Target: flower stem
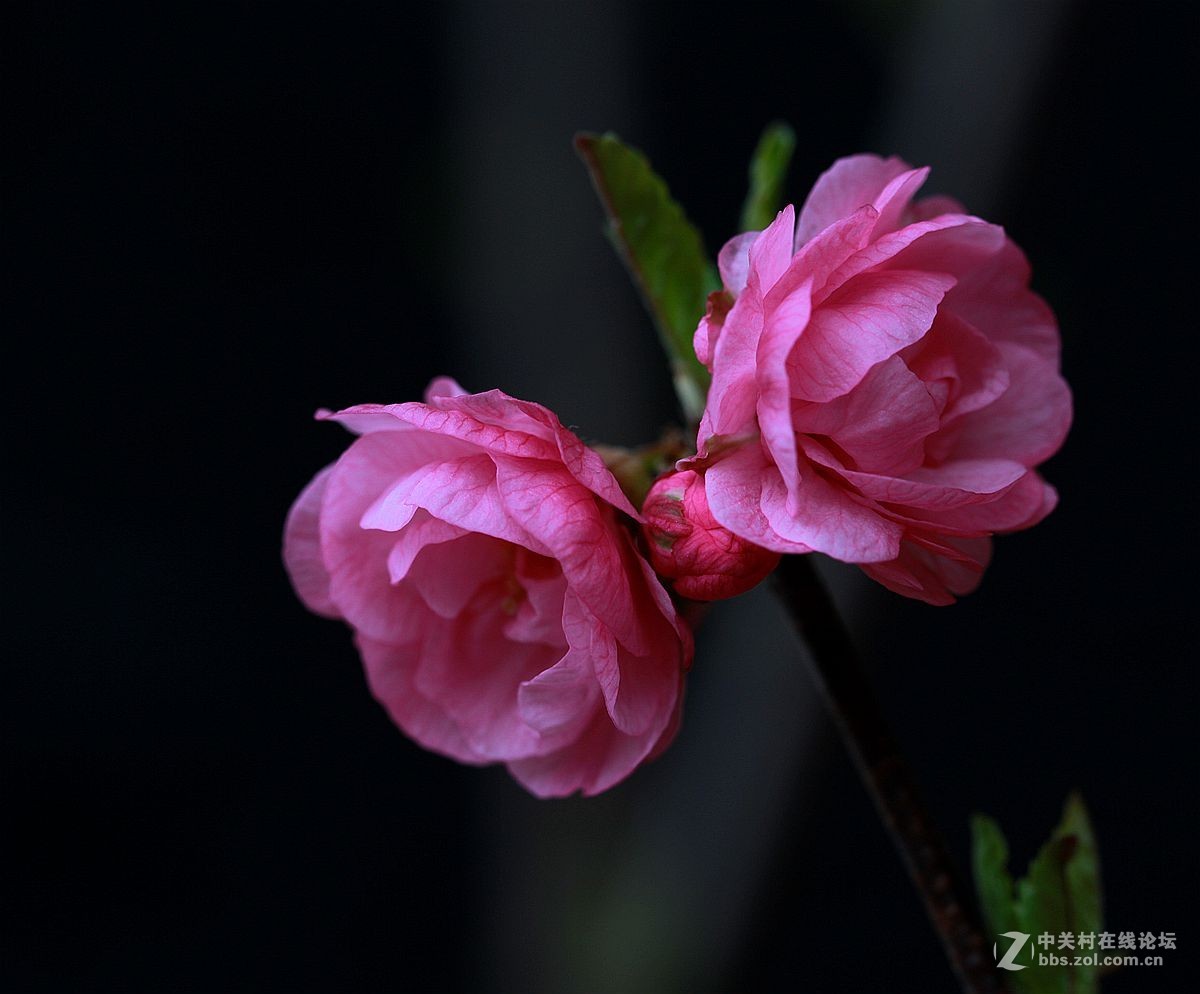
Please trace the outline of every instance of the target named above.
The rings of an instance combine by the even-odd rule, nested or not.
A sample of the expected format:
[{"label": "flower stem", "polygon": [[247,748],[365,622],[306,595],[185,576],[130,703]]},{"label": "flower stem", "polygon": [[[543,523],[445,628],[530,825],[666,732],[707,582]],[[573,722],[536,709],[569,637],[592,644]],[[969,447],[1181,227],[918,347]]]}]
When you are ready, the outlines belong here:
[{"label": "flower stem", "polygon": [[920,795],[914,777],[888,724],[847,632],[829,596],[806,555],[786,555],[774,574],[776,590],[808,649],[816,680],[859,772],[905,864],[962,987],[969,994],[1007,994],[1008,987],[996,971],[974,913],[974,905],[965,894],[941,836]]}]

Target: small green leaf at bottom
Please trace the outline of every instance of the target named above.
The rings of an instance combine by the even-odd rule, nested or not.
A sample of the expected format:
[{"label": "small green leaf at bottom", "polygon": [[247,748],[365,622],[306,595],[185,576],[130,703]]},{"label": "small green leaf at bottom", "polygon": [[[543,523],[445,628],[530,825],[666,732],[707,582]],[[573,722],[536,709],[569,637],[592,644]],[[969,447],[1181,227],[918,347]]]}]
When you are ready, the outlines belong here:
[{"label": "small green leaf at bottom", "polygon": [[[979,814],[972,819],[974,877],[988,933],[993,940],[1010,932],[1028,936],[1009,976],[1012,987],[1020,994],[1096,994],[1100,967],[1086,960],[1102,957],[1094,943],[1091,949],[1080,947],[1079,935],[1098,937],[1103,927],[1098,846],[1081,796],[1073,793],[1067,800],[1060,823],[1029,865],[1027,875],[1014,883],[1007,868],[1008,846],[999,827],[994,820]],[[1049,945],[1038,942],[1044,934],[1053,937]],[[1044,964],[1041,958],[1055,958]]]}]

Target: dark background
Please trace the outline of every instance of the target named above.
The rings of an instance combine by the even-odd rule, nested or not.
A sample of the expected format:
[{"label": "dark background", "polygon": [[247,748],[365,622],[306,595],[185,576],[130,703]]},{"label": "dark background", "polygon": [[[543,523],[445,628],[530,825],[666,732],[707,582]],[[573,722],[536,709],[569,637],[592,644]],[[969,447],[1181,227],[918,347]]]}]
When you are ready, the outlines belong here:
[{"label": "dark background", "polygon": [[1048,832],[1070,787],[1085,792],[1102,842],[1109,928],[1179,934],[1166,966],[1113,976],[1106,991],[1182,991],[1197,969],[1195,552],[1196,172],[1193,152],[1197,21],[1191,5],[1069,3],[506,4],[467,0],[437,5],[37,5],[3,31],[5,316],[7,408],[3,931],[0,986],[11,991],[546,991],[550,992],[953,991],[953,981],[868,801],[831,733],[789,635],[763,592],[722,607],[703,634],[684,731],[666,757],[599,799],[535,802],[498,769],[465,769],[413,747],[369,698],[345,629],[308,615],[291,595],[277,552],[284,513],[303,483],[346,444],[336,429],[309,420],[315,407],[414,399],[434,373],[540,400],[589,438],[636,443],[673,415],[649,324],[599,233],[600,213],[569,144],[575,128],[613,129],[648,152],[716,249],[733,231],[749,153],[762,125],[779,116],[798,128],[793,198],[837,156],[869,148],[934,166],[930,187],[1005,225],[1034,261],[1036,286],[1058,310],[1077,410],[1072,436],[1045,472],[1063,495],[1059,510],[1034,532],[1004,539],[981,591],[949,610],[904,601],[835,568],[829,574],[953,847],[965,863],[968,813],[987,809],[1005,825],[1020,870]]}]

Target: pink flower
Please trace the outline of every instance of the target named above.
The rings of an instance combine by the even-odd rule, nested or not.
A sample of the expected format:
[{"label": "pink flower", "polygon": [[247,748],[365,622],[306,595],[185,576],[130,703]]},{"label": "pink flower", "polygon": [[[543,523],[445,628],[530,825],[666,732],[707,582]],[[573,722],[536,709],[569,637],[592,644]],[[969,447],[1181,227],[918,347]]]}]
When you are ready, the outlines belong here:
[{"label": "pink flower", "polygon": [[854,564],[895,592],[941,605],[975,588],[990,557],[990,535],[1031,527],[1051,511],[1057,496],[1033,468],[1058,450],[1071,422],[1071,397],[1059,371],[1059,336],[1053,313],[1028,287],[1029,266],[1001,228],[973,217],[944,197],[909,203],[929,171],[864,154],[839,161],[817,181],[797,220],[789,205],[765,231],[736,236],[718,257],[725,291],[714,295],[695,335],[695,350],[714,375],[699,435],[700,456],[681,464],[704,470],[708,503],[716,520],[747,540],[781,553],[821,552]]},{"label": "pink flower", "polygon": [[779,562],[779,554],[759,547],[735,535],[715,520],[709,510],[702,477],[694,471],[684,470],[665,475],[656,481],[643,504],[644,531],[652,565],[659,574],[672,579],[675,590],[682,596],[694,600],[708,601],[728,598],[749,590],[767,576]]},{"label": "pink flower", "polygon": [[294,504],[285,529],[285,560],[297,593],[314,612],[343,619],[353,628],[372,691],[402,729],[424,747],[473,765],[501,762],[535,795],[595,794],[612,786],[668,745],[678,725],[684,671],[691,661],[691,637],[647,563],[639,556],[621,515],[637,516],[602,461],[545,408],[494,391],[469,396],[449,379],[433,381],[423,404],[363,405],[320,417],[335,420],[359,436],[337,462],[317,475]]}]

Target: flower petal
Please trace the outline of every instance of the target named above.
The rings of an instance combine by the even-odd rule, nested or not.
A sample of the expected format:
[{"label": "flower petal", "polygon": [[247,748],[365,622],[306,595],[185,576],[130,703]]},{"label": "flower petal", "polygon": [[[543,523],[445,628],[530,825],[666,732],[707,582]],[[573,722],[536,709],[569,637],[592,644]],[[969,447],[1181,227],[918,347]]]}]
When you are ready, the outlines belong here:
[{"label": "flower petal", "polygon": [[496,485],[496,466],[491,455],[479,453],[466,458],[461,458],[426,466],[403,475],[380,495],[362,515],[360,523],[361,528],[396,531],[406,526],[418,509],[423,509],[436,518],[467,531],[481,533],[538,551],[544,551],[544,547],[511,518],[503,504]]},{"label": "flower petal", "polygon": [[841,475],[861,493],[875,501],[928,510],[939,510],[994,501],[998,494],[1012,486],[1029,471],[1022,464],[1007,460],[960,460],[937,467],[919,467],[901,478],[845,470]]},{"label": "flower petal", "polygon": [[520,715],[525,722],[540,733],[553,733],[571,727],[582,731],[599,708],[600,694],[593,672],[591,660],[586,650],[569,649],[555,665],[520,685],[518,693],[518,706]]},{"label": "flower petal", "polygon": [[755,356],[763,324],[763,299],[788,268],[792,257],[793,209],[789,204],[749,247],[749,274],[745,290],[737,298],[725,319],[720,336],[713,347],[713,380],[708,397],[718,399],[715,407],[710,403],[701,422],[700,445],[711,435],[740,433],[753,422],[757,392],[755,384]]},{"label": "flower petal", "polygon": [[705,491],[710,511],[718,522],[735,534],[766,549],[781,553],[805,553],[813,551],[810,546],[785,538],[777,533],[762,509],[762,497],[765,480],[773,474],[779,480],[778,470],[770,463],[757,442],[743,444],[724,454],[705,470]]},{"label": "flower petal", "polygon": [[394,722],[408,735],[423,747],[464,763],[480,765],[489,761],[487,757],[478,755],[471,747],[457,725],[442,708],[418,693],[413,678],[421,657],[418,645],[390,645],[370,639],[359,633],[355,639],[372,693],[388,712]]},{"label": "flower petal", "polygon": [[580,791],[587,797],[603,792],[626,778],[651,754],[661,751],[663,739],[676,728],[678,724],[668,724],[663,728],[650,730],[639,735],[625,735],[614,726],[603,709],[598,708],[590,723],[575,741],[565,747],[545,755],[509,762],[508,767],[513,776],[532,793],[540,797],[561,797]]},{"label": "flower petal", "polygon": [[758,390],[757,415],[763,442],[786,482],[797,479],[796,437],[792,421],[790,390],[787,359],[795,343],[808,324],[811,312],[811,283],[805,282],[774,308],[758,345],[756,361]]},{"label": "flower petal", "polygon": [[830,276],[823,291],[815,295],[818,304],[830,293],[863,273],[886,270],[901,270],[942,273],[957,280],[965,277],[998,254],[1004,246],[1004,233],[1002,228],[968,215],[945,215],[929,221],[917,222],[883,236],[847,258]]},{"label": "flower petal", "polygon": [[847,562],[858,563],[888,560],[896,556],[902,532],[901,527],[853,498],[844,490],[827,481],[807,461],[801,466],[799,486],[788,489],[777,474],[765,476],[761,501],[763,512],[775,533],[783,538]]},{"label": "flower petal", "polygon": [[[428,543],[411,565],[405,578],[408,585],[418,593],[433,612],[442,618],[453,619],[459,616],[483,586],[511,574],[514,556],[514,547],[485,534],[469,533],[451,540],[444,548],[432,548]],[[487,609],[501,611],[504,595],[497,591],[492,593]]]},{"label": "flower petal", "polygon": [[1009,374],[1009,386],[1001,396],[990,404],[960,418],[948,432],[945,440],[931,439],[931,445],[941,442],[932,457],[942,460],[973,458],[998,458],[1015,460],[1032,467],[1053,455],[1062,445],[1072,420],[1072,401],[1069,389],[1052,362],[1022,345],[1002,341],[998,346]]},{"label": "flower petal", "polygon": [[889,562],[868,564],[860,567],[866,574],[895,592],[937,606],[945,606],[954,602],[956,597],[970,593],[978,586],[991,554],[990,539],[943,539],[948,546],[954,546],[955,555],[951,557],[937,554],[912,541],[905,541],[897,558]]},{"label": "flower petal", "polygon": [[387,561],[396,541],[395,533],[362,528],[359,521],[378,493],[410,469],[412,458],[410,443],[419,441],[418,433],[377,432],[359,437],[343,454],[329,474],[322,503],[320,523],[322,557],[330,578],[329,597],[343,617],[354,627],[371,639],[391,644],[406,643],[414,639],[428,610],[412,590],[391,584]]},{"label": "flower petal", "polygon": [[750,231],[738,235],[726,242],[718,254],[718,267],[725,289],[736,298],[746,286],[750,267],[749,250],[762,232]]},{"label": "flower petal", "polygon": [[961,318],[949,312],[944,301],[928,334],[903,353],[906,365],[934,392],[939,384],[945,384],[945,398],[940,411],[942,423],[986,406],[1003,394],[1009,384],[1009,375],[1002,353],[989,339]]},{"label": "flower petal", "polygon": [[1008,239],[1003,246],[986,262],[962,274],[958,284],[947,296],[946,306],[995,342],[1008,342],[1026,347],[1057,367],[1059,361],[1060,341],[1057,322],[1052,310],[1041,297],[1029,289],[1030,267],[1022,251]]},{"label": "flower petal", "polygon": [[772,289],[767,302],[768,309],[774,301],[781,300],[792,293],[801,285],[807,282],[814,288],[814,298],[821,299],[828,295],[825,291],[831,276],[841,268],[846,261],[864,249],[869,243],[880,214],[873,206],[867,205],[833,223],[798,249],[788,269]]},{"label": "flower petal", "polygon": [[902,474],[922,464],[925,452],[925,439],[937,431],[940,425],[937,406],[925,384],[909,369],[900,357],[893,356],[873,366],[851,392],[823,404],[800,401],[792,403],[791,418],[795,431],[804,435],[827,436],[852,462],[848,468],[887,475]]},{"label": "flower petal", "polygon": [[439,376],[432,379],[426,390],[425,397],[426,403],[432,403],[440,398],[465,396],[469,393],[453,378],[446,376]]},{"label": "flower petal", "polygon": [[1045,482],[1036,471],[1029,470],[1012,485],[999,492],[989,500],[936,509],[911,506],[900,508],[893,504],[888,513],[906,525],[908,530],[934,530],[947,535],[966,537],[1016,531],[1030,527],[1045,518],[1057,505],[1057,492]]},{"label": "flower petal", "polygon": [[501,629],[506,616],[497,608],[490,610],[468,611],[451,621],[436,619],[426,626],[413,685],[422,696],[438,704],[462,731],[472,752],[490,761],[503,761],[550,752],[572,738],[557,732],[544,735],[524,721],[518,708],[518,687],[556,663],[563,651],[542,644],[505,641]]},{"label": "flower petal", "polygon": [[400,530],[396,541],[388,554],[387,563],[390,581],[394,584],[402,581],[408,574],[416,558],[427,546],[440,544],[470,534],[462,529],[433,517],[421,509],[416,511],[411,522]]},{"label": "flower petal", "polygon": [[497,487],[505,507],[517,524],[546,543],[543,553],[559,561],[567,584],[611,632],[632,651],[646,651],[646,636],[637,623],[628,577],[616,539],[617,524],[607,517],[593,495],[560,465],[524,460],[497,459]]},{"label": "flower petal", "polygon": [[320,546],[319,517],[327,482],[334,466],[329,466],[318,473],[303,490],[289,511],[284,530],[284,561],[295,591],[307,608],[317,614],[332,618],[340,617],[340,613],[330,597],[330,578],[325,566]]},{"label": "flower petal", "polygon": [[896,178],[910,172],[910,167],[902,160],[896,157],[885,159],[869,153],[839,159],[817,179],[800,212],[796,235],[796,247],[800,247],[830,225],[866,205],[872,205],[888,185]]},{"label": "flower petal", "polygon": [[762,296],[767,294],[788,268],[793,256],[793,237],[795,221],[794,208],[789,204],[780,211],[774,221],[749,245],[746,287]]},{"label": "flower petal", "polygon": [[504,632],[507,638],[517,641],[540,642],[556,646],[565,645],[563,629],[563,608],[567,587],[560,566],[553,560],[519,548],[515,552],[514,578],[521,589],[521,597],[515,614],[505,626]]},{"label": "flower petal", "polygon": [[847,393],[861,381],[871,367],[917,341],[929,330],[941,299],[953,283],[953,278],[943,274],[908,271],[866,272],[830,296],[815,311],[789,359],[792,395],[802,400],[825,402]]},{"label": "flower petal", "polygon": [[725,321],[733,304],[733,298],[723,290],[710,293],[707,298],[706,310],[693,335],[693,349],[699,362],[711,371],[716,344],[723,329]]}]

